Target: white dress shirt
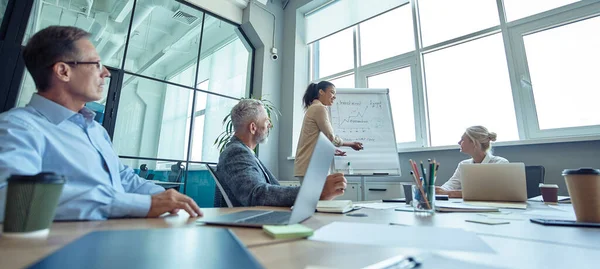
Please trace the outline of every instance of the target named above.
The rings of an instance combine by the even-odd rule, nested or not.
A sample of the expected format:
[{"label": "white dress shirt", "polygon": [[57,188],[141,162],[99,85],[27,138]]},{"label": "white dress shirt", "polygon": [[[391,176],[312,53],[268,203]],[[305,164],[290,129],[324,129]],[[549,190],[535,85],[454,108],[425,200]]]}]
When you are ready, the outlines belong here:
[{"label": "white dress shirt", "polygon": [[[473,164],[474,162],[472,158],[470,159],[464,160],[460,162],[454,174],[446,183],[441,186],[441,188],[447,191],[460,190],[462,189],[462,179],[461,172],[462,174],[461,164]],[[485,157],[482,162],[482,164],[491,163],[510,163],[507,159],[487,153]]]}]

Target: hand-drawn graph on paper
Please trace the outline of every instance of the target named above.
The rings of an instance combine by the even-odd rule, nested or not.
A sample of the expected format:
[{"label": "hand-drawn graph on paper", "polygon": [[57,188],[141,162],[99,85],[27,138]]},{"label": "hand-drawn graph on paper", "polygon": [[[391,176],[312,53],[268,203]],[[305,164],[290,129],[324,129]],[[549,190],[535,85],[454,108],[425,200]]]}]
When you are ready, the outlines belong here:
[{"label": "hand-drawn graph on paper", "polygon": [[351,162],[354,173],[370,174],[383,172],[396,175],[400,174],[393,122],[387,89],[337,89],[336,101],[330,108],[331,123],[335,134],[347,142],[362,142],[365,150],[357,151],[346,148],[341,149],[348,154],[343,157],[335,157],[335,170],[342,172],[349,171],[348,162]]}]

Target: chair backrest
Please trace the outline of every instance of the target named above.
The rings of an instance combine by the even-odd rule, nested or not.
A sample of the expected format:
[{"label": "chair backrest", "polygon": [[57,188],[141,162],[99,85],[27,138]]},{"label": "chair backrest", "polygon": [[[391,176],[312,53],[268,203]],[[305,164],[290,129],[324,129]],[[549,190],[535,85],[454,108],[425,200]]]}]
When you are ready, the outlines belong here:
[{"label": "chair backrest", "polygon": [[148,174],[148,169],[147,164],[142,164],[140,167],[140,171],[139,176],[142,178],[147,178]]},{"label": "chair backrest", "polygon": [[181,182],[184,170],[185,170],[185,168],[182,163],[183,162],[176,162],[178,163],[172,165],[171,167],[171,171],[168,176],[168,181],[170,182],[174,182],[178,183]]},{"label": "chair backrest", "polygon": [[526,174],[527,194],[528,198],[530,198],[541,195],[539,188],[539,184],[544,182],[545,172],[545,168],[540,165],[534,166],[525,166]]},{"label": "chair backrest", "polygon": [[219,192],[215,192],[215,206],[221,206],[222,202],[221,200],[222,198],[225,202],[228,208],[232,208],[233,206],[228,196],[220,182],[217,176],[216,167],[216,165],[212,164],[206,164],[207,167],[209,171],[213,177]]}]

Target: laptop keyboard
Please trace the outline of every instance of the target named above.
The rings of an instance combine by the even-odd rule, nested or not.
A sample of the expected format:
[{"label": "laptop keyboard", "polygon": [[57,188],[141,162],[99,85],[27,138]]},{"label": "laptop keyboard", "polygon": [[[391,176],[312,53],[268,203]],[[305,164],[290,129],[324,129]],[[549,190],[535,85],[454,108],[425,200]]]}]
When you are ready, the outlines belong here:
[{"label": "laptop keyboard", "polygon": [[264,214],[258,215],[237,221],[235,223],[258,224],[287,224],[291,216],[291,212],[279,211],[271,211]]}]

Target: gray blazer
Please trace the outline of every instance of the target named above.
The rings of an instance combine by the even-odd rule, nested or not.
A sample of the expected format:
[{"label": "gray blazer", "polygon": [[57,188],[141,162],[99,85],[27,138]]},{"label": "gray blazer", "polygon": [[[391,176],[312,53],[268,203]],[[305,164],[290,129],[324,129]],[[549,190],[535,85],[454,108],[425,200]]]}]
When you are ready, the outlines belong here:
[{"label": "gray blazer", "polygon": [[217,175],[220,182],[231,201],[234,206],[283,206],[288,207],[293,205],[299,191],[299,187],[280,186],[279,182],[246,145],[235,136],[233,136],[227,145],[225,149],[220,155],[217,167]]}]

